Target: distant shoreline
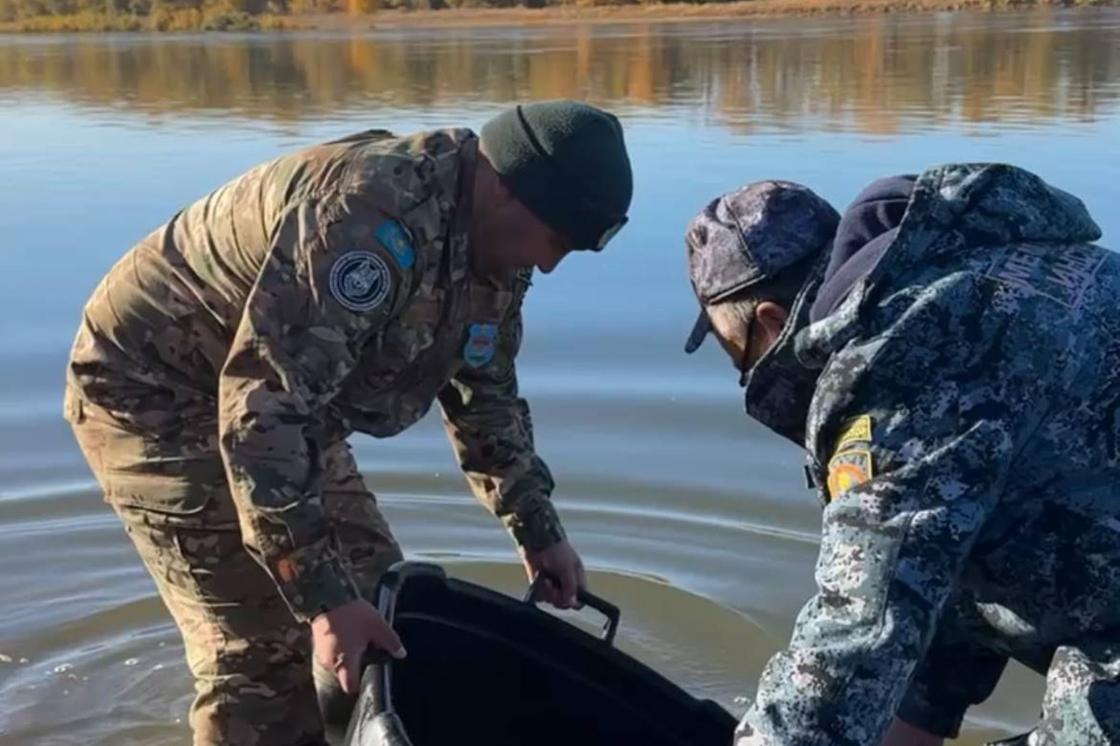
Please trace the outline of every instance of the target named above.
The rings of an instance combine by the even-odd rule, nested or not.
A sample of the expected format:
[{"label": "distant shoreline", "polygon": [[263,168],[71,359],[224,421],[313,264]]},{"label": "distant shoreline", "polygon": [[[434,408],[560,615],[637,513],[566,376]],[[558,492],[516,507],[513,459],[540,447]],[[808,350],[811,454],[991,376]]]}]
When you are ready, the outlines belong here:
[{"label": "distant shoreline", "polygon": [[173,23],[162,23],[149,17],[84,14],[68,16],[41,16],[0,22],[0,32],[150,31],[159,32],[312,30],[357,31],[403,28],[508,27],[589,23],[694,22],[789,16],[842,16],[953,11],[994,12],[1120,6],[1120,0],[734,0],[730,2],[645,2],[623,5],[554,5],[542,8],[513,7],[493,8],[451,8],[439,10],[388,9],[357,15],[342,12],[251,16],[243,13],[207,17],[196,10],[192,16],[175,18]]},{"label": "distant shoreline", "polygon": [[679,2],[589,6],[552,6],[544,8],[484,8],[435,10],[385,10],[366,16],[348,16],[344,14],[326,14],[306,17],[298,27],[325,30],[445,27],[506,27],[528,25],[558,25],[580,23],[611,23],[717,21],[759,17],[877,15],[917,12],[950,11],[1002,11],[1120,6],[1120,0],[1089,0],[1085,2],[1064,2],[1060,0],[1030,0],[1026,1],[986,0],[734,0],[730,2],[685,3]]}]

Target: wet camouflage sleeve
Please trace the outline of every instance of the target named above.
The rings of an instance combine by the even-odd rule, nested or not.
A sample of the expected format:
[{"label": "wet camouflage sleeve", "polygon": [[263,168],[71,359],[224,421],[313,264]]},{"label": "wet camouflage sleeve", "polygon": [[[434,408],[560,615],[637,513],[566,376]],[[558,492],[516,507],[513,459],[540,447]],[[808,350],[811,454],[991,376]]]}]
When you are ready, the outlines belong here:
[{"label": "wet camouflage sleeve", "polygon": [[746,715],[737,743],[773,746],[876,746],[897,710],[917,665],[925,656],[947,599],[954,593],[958,576],[1008,477],[1017,448],[1040,420],[1050,391],[1045,383],[1054,353],[1050,345],[1035,339],[1029,326],[991,303],[990,287],[974,274],[958,273],[929,286],[903,292],[910,297],[884,301],[876,327],[889,330],[867,340],[856,339],[837,352],[821,375],[810,417],[809,430],[829,434],[831,501],[824,511],[822,542],[816,569],[818,592],[800,612],[790,644],[766,665],[754,705]]},{"label": "wet camouflage sleeve", "polygon": [[219,404],[221,447],[247,550],[267,569],[295,616],[304,620],[359,597],[332,544],[321,501],[325,408],[359,358],[362,344],[396,312],[409,291],[410,275],[403,274],[392,255],[375,239],[375,230],[384,219],[374,206],[349,195],[306,203],[289,210],[273,235],[272,249],[249,296],[220,379]]},{"label": "wet camouflage sleeve", "polygon": [[487,365],[476,369],[467,365],[439,395],[446,428],[461,467],[475,495],[508,529],[518,545],[533,550],[547,548],[566,537],[550,497],[554,483],[547,466],[535,452],[531,418],[527,402],[519,396],[515,362],[522,338],[521,300],[525,291],[522,287],[499,331],[495,355]]}]

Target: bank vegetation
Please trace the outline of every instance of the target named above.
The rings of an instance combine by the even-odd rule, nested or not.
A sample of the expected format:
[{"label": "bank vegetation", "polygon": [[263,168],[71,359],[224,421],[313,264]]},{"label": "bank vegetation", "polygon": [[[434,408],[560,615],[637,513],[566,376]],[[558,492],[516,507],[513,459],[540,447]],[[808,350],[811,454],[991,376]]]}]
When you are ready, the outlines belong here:
[{"label": "bank vegetation", "polygon": [[762,15],[841,13],[882,13],[906,11],[1019,9],[1037,7],[1120,5],[1120,0],[697,0],[693,2],[649,0],[0,0],[0,32],[151,31],[246,31],[415,25],[516,25],[548,22],[715,19]]}]

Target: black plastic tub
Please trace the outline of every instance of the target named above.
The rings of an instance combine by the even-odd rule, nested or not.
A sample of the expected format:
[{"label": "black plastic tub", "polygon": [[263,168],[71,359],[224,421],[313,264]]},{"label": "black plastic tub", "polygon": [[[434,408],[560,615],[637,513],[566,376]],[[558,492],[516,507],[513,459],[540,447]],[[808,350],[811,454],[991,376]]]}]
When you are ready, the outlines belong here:
[{"label": "black plastic tub", "polygon": [[619,614],[613,605],[587,594],[582,600],[608,615],[603,638],[593,636],[525,602],[446,575],[437,564],[400,562],[385,575],[378,590],[377,605],[401,637],[409,653],[405,661],[375,661],[364,670],[360,695],[344,742],[349,746],[578,746],[729,746],[736,720],[713,701],[696,699],[662,676],[611,645]]}]

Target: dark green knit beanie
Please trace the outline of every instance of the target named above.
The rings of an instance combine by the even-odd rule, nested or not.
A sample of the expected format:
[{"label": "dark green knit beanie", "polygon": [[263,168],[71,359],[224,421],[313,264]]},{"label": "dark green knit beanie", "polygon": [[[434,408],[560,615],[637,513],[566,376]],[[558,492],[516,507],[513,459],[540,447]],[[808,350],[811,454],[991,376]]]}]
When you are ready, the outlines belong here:
[{"label": "dark green knit beanie", "polygon": [[615,116],[590,105],[574,101],[562,100],[524,104],[505,111],[484,125],[481,131],[481,143],[493,166],[516,197],[543,222],[571,240],[577,249],[600,250],[626,221],[632,195],[632,174],[620,123]]}]

